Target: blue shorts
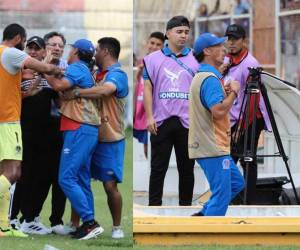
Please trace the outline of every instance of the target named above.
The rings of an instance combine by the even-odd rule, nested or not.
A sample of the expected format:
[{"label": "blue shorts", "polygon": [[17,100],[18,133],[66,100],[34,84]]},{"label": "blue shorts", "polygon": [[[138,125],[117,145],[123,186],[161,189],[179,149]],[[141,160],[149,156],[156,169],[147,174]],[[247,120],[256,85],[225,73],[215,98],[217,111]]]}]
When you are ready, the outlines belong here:
[{"label": "blue shorts", "polygon": [[136,138],[139,142],[147,145],[148,143],[148,131],[146,130],[141,130],[133,129],[133,137]]},{"label": "blue shorts", "polygon": [[115,142],[98,142],[96,149],[93,155],[91,169],[91,174],[92,178],[105,182],[115,180],[119,183],[121,183],[123,178],[124,154],[125,156],[125,139]]}]

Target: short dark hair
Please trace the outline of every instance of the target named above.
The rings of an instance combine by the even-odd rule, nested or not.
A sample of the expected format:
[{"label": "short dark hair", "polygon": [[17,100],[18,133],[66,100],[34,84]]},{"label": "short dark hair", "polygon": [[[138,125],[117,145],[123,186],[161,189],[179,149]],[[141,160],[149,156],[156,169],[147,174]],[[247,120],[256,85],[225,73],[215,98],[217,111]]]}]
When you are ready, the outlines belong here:
[{"label": "short dark hair", "polygon": [[51,38],[55,36],[59,36],[62,40],[65,46],[66,44],[66,40],[63,34],[55,31],[51,31],[53,32],[50,32],[44,35],[44,38],[43,38],[46,43],[47,43],[47,41]]},{"label": "short dark hair", "polygon": [[157,31],[156,32],[152,32],[149,37],[149,39],[152,38],[156,38],[160,40],[164,43],[165,39],[165,35],[161,32]]},{"label": "short dark hair", "polygon": [[23,38],[27,37],[26,36],[26,32],[24,28],[20,25],[16,23],[12,23],[14,24],[10,24],[4,29],[3,34],[3,40],[10,40],[19,35]]},{"label": "short dark hair", "polygon": [[189,20],[184,16],[180,16],[182,15],[178,16],[175,16],[170,19],[167,23],[167,24],[166,30],[173,29],[171,28],[182,26],[186,26],[190,28]]},{"label": "short dark hair", "polygon": [[77,54],[78,54],[79,59],[88,63],[93,59],[93,54],[82,52],[84,51],[78,50]]},{"label": "short dark hair", "polygon": [[94,70],[93,69],[95,62],[93,56],[95,55],[87,53],[86,53],[79,50],[77,52],[78,58],[82,61],[86,62],[87,63],[90,70]]},{"label": "short dark hair", "polygon": [[121,50],[120,43],[116,38],[110,37],[104,37],[98,40],[99,47],[102,48],[100,49],[107,48],[110,54],[113,58],[117,59],[119,58],[120,50]]},{"label": "short dark hair", "polygon": [[204,52],[200,52],[200,53],[196,55],[194,52],[194,56],[197,61],[199,62],[197,63],[201,63],[204,59],[205,55],[204,56]]}]

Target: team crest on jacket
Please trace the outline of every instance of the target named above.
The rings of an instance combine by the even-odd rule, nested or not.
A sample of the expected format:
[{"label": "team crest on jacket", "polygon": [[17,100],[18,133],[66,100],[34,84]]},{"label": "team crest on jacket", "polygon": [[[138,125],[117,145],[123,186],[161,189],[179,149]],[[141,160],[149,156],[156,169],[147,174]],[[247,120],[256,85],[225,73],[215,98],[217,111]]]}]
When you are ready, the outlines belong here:
[{"label": "team crest on jacket", "polygon": [[230,160],[228,159],[224,159],[222,162],[222,166],[224,170],[226,170],[230,168]]}]

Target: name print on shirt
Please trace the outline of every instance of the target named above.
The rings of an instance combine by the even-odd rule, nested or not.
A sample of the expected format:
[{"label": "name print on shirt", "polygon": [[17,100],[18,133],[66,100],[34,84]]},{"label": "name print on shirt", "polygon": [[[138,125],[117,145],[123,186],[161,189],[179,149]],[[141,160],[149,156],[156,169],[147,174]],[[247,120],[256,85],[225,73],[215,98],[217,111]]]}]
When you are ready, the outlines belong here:
[{"label": "name print on shirt", "polygon": [[180,76],[183,71],[184,73],[184,70],[180,70],[179,72],[173,72],[165,67],[164,68],[165,76],[170,80],[171,84],[171,85],[167,92],[160,92],[159,94],[159,98],[162,99],[184,99],[188,100],[189,94],[184,92],[179,92]]}]

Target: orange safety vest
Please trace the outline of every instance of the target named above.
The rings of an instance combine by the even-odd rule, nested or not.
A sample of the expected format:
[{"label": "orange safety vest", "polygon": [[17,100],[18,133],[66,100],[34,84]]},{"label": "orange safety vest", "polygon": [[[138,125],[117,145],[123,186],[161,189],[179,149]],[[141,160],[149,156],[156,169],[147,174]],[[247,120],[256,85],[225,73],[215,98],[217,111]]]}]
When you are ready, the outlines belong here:
[{"label": "orange safety vest", "polygon": [[[21,109],[21,86],[20,88],[21,80],[21,71],[14,75],[13,75],[6,71],[0,61],[0,122],[13,122],[20,121]],[[2,45],[0,48],[0,59],[3,52],[7,47]]]}]

